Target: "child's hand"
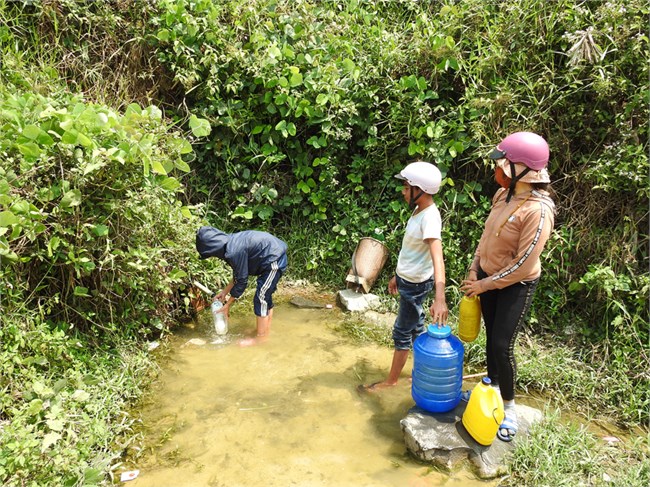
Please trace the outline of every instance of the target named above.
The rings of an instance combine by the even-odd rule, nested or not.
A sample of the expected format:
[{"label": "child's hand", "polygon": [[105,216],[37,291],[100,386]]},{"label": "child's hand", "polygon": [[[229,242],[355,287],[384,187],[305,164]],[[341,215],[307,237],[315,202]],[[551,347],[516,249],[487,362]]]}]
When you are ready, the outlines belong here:
[{"label": "child's hand", "polygon": [[222,302],[222,303],[225,301],[227,293],[226,294],[225,290],[222,290],[215,296],[213,300],[215,301],[218,300]]},{"label": "child's hand", "polygon": [[398,289],[397,285],[396,276],[393,276],[389,282],[388,284],[388,288],[389,294],[394,295],[398,294]]},{"label": "child's hand", "polygon": [[219,310],[224,313],[228,320],[230,318],[229,313],[229,309],[231,305],[230,301],[224,304],[224,306]]},{"label": "child's hand", "polygon": [[442,326],[446,324],[448,319],[448,308],[445,301],[438,299],[439,300],[434,300],[429,309],[432,318],[432,322]]}]

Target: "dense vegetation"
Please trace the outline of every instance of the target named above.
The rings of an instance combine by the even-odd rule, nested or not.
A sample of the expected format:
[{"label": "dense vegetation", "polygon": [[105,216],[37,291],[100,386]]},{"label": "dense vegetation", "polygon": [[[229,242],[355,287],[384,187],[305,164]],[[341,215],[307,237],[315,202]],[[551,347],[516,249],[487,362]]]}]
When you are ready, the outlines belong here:
[{"label": "dense vegetation", "polygon": [[[568,368],[592,364],[590,386],[581,391],[567,374],[537,376],[543,366],[522,374],[531,387],[560,389],[576,400],[596,400],[602,410],[614,410],[621,425],[647,425],[650,405],[648,331],[648,40],[645,26],[649,8],[643,0],[487,2],[483,0],[420,2],[414,1],[200,0],[0,1],[0,306],[3,310],[0,331],[0,477],[7,485],[93,485],[115,466],[127,440],[131,420],[123,414],[154,367],[146,352],[147,342],[165,332],[189,307],[191,279],[222,282],[226,275],[218,262],[199,262],[193,248],[193,232],[203,219],[227,230],[254,228],[272,230],[290,243],[291,274],[339,287],[359,237],[375,236],[397,251],[406,214],[393,175],[406,163],[420,158],[438,163],[446,179],[438,201],[445,220],[444,244],[450,305],[454,305],[495,187],[484,154],[510,131],[533,130],[547,137],[552,149],[551,171],[559,209],[556,231],[544,256],[544,273],[529,329],[563,352]],[[647,465],[635,478],[649,478]]]}]

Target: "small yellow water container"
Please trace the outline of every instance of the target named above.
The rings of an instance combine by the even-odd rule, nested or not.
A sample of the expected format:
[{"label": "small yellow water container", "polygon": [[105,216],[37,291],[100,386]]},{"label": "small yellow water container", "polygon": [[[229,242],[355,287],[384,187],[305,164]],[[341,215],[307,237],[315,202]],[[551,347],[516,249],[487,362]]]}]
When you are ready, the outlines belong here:
[{"label": "small yellow water container", "polygon": [[471,297],[464,296],[461,299],[459,306],[459,314],[458,337],[465,342],[471,342],[476,339],[480,331],[481,315],[481,307],[479,295]]},{"label": "small yellow water container", "polygon": [[491,445],[505,416],[503,401],[500,394],[495,388],[491,387],[491,380],[485,376],[480,383],[476,385],[472,391],[466,408],[462,417],[462,424],[471,436],[480,444],[486,446]]}]

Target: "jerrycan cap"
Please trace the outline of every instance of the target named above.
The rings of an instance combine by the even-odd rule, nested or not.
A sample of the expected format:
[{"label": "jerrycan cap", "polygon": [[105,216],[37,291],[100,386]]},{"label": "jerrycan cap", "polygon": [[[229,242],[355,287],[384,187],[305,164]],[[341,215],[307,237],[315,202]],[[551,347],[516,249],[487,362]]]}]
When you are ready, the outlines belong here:
[{"label": "jerrycan cap", "polygon": [[482,379],[482,383],[486,385],[491,385],[491,379],[489,377],[485,377],[483,378]]},{"label": "jerrycan cap", "polygon": [[433,324],[427,325],[427,334],[432,337],[437,338],[443,339],[449,337],[451,334],[451,327],[447,325],[440,327]]}]

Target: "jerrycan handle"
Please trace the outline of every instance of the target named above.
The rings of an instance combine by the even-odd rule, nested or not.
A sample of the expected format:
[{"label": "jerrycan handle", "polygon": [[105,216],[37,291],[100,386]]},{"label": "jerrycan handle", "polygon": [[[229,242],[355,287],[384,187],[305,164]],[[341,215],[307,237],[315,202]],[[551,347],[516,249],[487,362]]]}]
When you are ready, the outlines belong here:
[{"label": "jerrycan handle", "polygon": [[492,412],[492,416],[494,420],[497,425],[501,425],[501,421],[496,417],[496,413],[498,412],[499,408],[494,408]]}]

